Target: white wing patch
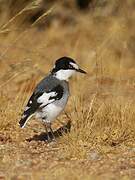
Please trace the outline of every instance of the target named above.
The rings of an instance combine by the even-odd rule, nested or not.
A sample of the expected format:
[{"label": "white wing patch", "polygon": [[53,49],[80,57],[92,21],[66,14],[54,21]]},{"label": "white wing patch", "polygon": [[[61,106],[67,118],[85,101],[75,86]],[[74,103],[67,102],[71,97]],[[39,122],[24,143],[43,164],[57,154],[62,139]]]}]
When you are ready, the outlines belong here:
[{"label": "white wing patch", "polygon": [[54,100],[55,99],[51,99],[49,100],[50,97],[54,97],[58,94],[56,92],[52,92],[48,93],[45,92],[41,95],[43,96],[40,96],[37,100],[38,103],[41,103],[40,107],[46,106],[48,103],[52,103]]}]

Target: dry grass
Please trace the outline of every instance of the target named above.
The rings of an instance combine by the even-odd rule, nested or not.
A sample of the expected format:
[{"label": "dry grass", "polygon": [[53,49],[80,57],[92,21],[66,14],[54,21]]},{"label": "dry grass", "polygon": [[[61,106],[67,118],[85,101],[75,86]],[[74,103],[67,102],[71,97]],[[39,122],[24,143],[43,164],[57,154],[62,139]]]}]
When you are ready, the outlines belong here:
[{"label": "dry grass", "polygon": [[[2,14],[1,26],[0,37],[1,42],[0,49],[0,97],[1,101],[0,110],[1,114],[0,121],[0,179],[7,179],[83,179],[96,180],[107,179],[120,179],[124,180],[135,179],[135,164],[134,160],[135,146],[135,124],[134,120],[135,114],[134,92],[135,88],[135,80],[134,76],[135,72],[134,62],[135,54],[134,52],[135,38],[134,34],[135,28],[134,22],[135,18],[135,5],[133,0],[127,0],[124,5],[122,0],[117,1],[111,1],[105,6],[101,6],[100,1],[91,9],[89,13],[80,13],[74,6],[64,6],[61,2],[50,11],[46,13],[41,17],[36,21],[35,25],[24,23],[20,26],[18,32],[18,25],[16,18],[24,19],[20,16],[22,12],[26,15],[24,9],[28,9],[27,5],[13,16],[9,16]],[[78,75],[71,80],[70,85],[72,94],[65,111],[58,119],[53,128],[56,129],[63,125],[60,122],[66,123],[69,119],[71,122],[71,132],[57,139],[57,142],[47,143],[40,138],[44,130],[41,124],[34,119],[29,122],[27,127],[23,130],[19,128],[18,123],[21,113],[32,91],[36,84],[49,70],[56,59],[65,55],[71,56],[76,59],[81,66],[88,72],[87,76],[80,76]],[[46,21],[50,21],[49,16],[52,18],[49,26],[39,29],[38,22],[44,19],[45,15]],[[10,13],[7,9],[6,13]]]}]

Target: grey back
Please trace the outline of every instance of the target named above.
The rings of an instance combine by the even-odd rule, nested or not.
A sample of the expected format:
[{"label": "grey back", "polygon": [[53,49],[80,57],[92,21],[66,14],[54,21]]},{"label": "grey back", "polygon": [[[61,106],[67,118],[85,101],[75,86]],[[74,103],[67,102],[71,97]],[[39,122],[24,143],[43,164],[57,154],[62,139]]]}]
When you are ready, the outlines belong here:
[{"label": "grey back", "polygon": [[62,85],[64,87],[65,91],[69,91],[69,89],[68,82],[64,81],[62,81],[56,78],[50,74],[47,76],[39,82],[40,83],[36,86],[35,90],[35,94],[37,92],[48,92],[52,90],[52,89],[58,85]]}]

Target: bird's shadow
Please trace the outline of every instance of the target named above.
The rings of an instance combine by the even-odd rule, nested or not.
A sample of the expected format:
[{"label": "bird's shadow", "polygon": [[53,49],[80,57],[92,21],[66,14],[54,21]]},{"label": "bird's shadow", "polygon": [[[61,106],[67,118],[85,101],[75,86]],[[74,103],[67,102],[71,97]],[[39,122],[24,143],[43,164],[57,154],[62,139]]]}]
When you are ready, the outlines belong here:
[{"label": "bird's shadow", "polygon": [[[59,136],[63,136],[63,134],[66,134],[70,132],[71,126],[71,121],[68,121],[67,124],[64,125],[55,131],[54,130],[53,134],[50,132],[49,131],[47,135],[47,133],[42,133],[38,135],[35,135],[31,138],[25,140],[29,142],[34,141],[50,141],[54,140],[54,138],[55,136],[55,139],[61,137]],[[49,135],[49,140],[48,138]]]}]

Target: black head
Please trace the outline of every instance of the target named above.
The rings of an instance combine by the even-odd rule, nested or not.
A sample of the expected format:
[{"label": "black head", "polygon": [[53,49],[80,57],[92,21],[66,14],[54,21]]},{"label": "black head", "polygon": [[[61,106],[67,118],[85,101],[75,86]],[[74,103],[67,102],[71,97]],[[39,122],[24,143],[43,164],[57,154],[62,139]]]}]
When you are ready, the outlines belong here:
[{"label": "black head", "polygon": [[59,71],[60,70],[73,70],[83,73],[87,73],[85,71],[81,70],[73,59],[69,57],[61,57],[60,59],[56,60],[55,65],[52,71],[52,73],[55,73]]}]

